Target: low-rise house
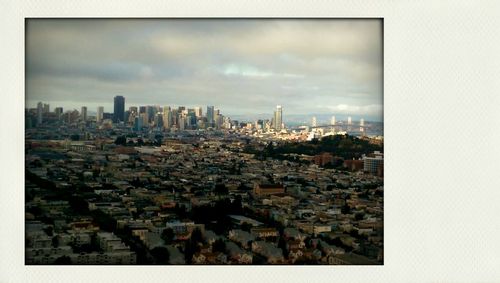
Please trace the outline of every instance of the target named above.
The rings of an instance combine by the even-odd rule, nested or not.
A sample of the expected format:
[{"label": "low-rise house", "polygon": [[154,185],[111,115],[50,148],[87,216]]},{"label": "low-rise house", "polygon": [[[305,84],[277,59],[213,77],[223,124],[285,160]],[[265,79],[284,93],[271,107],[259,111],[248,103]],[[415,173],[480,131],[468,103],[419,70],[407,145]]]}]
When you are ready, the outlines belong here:
[{"label": "low-rise house", "polygon": [[244,249],[249,248],[249,242],[254,241],[255,237],[251,234],[245,231],[237,229],[234,229],[229,232],[228,238],[233,241],[240,244]]},{"label": "low-rise house", "polygon": [[252,252],[254,252],[263,256],[267,258],[268,263],[272,264],[281,263],[284,261],[283,251],[279,248],[275,246],[275,245],[268,242],[262,241],[256,241],[252,242]]},{"label": "low-rise house", "polygon": [[277,229],[275,228],[270,228],[258,227],[254,227],[256,228],[251,228],[251,234],[258,238],[279,237],[279,233]]},{"label": "low-rise house", "polygon": [[228,252],[230,260],[237,264],[251,264],[253,259],[253,258],[252,254],[243,250],[239,247],[233,242],[230,241],[226,243],[226,248]]}]

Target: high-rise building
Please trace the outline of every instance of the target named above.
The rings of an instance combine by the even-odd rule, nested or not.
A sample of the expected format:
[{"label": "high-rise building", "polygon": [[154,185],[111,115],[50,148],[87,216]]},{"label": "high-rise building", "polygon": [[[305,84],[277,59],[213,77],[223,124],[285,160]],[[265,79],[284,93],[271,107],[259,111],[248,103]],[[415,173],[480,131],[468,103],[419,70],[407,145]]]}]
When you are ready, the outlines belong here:
[{"label": "high-rise building", "polygon": [[202,108],[200,107],[195,107],[194,109],[196,117],[196,118],[200,118],[202,115]]},{"label": "high-rise building", "polygon": [[192,129],[196,128],[197,122],[196,112],[195,109],[188,109],[188,112],[186,118],[187,125]]},{"label": "high-rise building", "polygon": [[137,115],[134,119],[134,130],[136,131],[140,131],[142,129],[143,123],[143,118],[142,118],[138,116]]},{"label": "high-rise building", "polygon": [[138,108],[135,106],[130,106],[129,109],[130,113],[136,113],[137,115],[138,111]]},{"label": "high-rise building", "polygon": [[171,109],[172,122],[171,127],[176,126],[178,127],[179,122],[178,119],[179,121],[178,109]]},{"label": "high-rise building", "polygon": [[37,124],[42,124],[43,110],[43,106],[42,102],[38,102],[37,107]]},{"label": "high-rise building", "polygon": [[148,105],[147,107],[146,105],[146,112],[148,119],[148,123],[152,121],[153,121],[155,113],[155,109],[154,106],[152,106]]},{"label": "high-rise building", "polygon": [[332,116],[331,119],[331,125],[335,125],[336,123],[336,121],[335,116]]},{"label": "high-rise building", "polygon": [[214,124],[216,129],[220,129],[222,126],[224,117],[221,113],[219,109],[218,108],[215,112],[214,117]]},{"label": "high-rise building", "polygon": [[349,125],[352,125],[352,119],[350,115],[348,118],[347,124]]},{"label": "high-rise building", "polygon": [[43,111],[44,115],[46,113],[50,113],[50,105],[48,104],[43,104]]},{"label": "high-rise building", "polygon": [[282,127],[282,107],[281,105],[277,105],[276,110],[274,113],[274,129],[277,131],[281,131]]},{"label": "high-rise building", "polygon": [[101,121],[102,123],[104,112],[104,108],[103,106],[99,106],[97,109],[96,122],[100,123]]},{"label": "high-rise building", "polygon": [[155,115],[154,120],[154,125],[155,127],[160,129],[163,128],[164,124],[163,123],[163,116],[161,112],[159,112]]},{"label": "high-rise building", "polygon": [[317,121],[315,116],[313,117],[312,118],[311,125],[312,127],[316,127],[317,125]]},{"label": "high-rise building", "polygon": [[146,126],[146,128],[149,124],[149,120],[148,115],[147,113],[141,113],[140,116],[142,119],[142,126]]},{"label": "high-rise building", "polygon": [[207,121],[208,127],[213,127],[215,119],[214,112],[214,106],[207,106]]},{"label": "high-rise building", "polygon": [[56,107],[54,110],[55,113],[57,118],[60,119],[62,114],[63,114],[63,108],[61,107]]},{"label": "high-rise building", "polygon": [[114,99],[114,107],[113,118],[113,122],[116,123],[124,121],[125,103],[125,98],[122,96],[115,96]]},{"label": "high-rise building", "polygon": [[171,110],[169,106],[164,106],[163,109],[163,125],[165,129],[170,129],[172,126],[172,115]]},{"label": "high-rise building", "polygon": [[185,128],[185,118],[181,117],[178,120],[178,126],[179,130],[184,130]]},{"label": "high-rise building", "polygon": [[363,127],[364,125],[364,120],[362,117],[360,121],[360,126]]},{"label": "high-rise building", "polygon": [[82,106],[81,109],[81,118],[83,122],[84,120],[84,123],[87,119],[87,108],[86,106]]}]

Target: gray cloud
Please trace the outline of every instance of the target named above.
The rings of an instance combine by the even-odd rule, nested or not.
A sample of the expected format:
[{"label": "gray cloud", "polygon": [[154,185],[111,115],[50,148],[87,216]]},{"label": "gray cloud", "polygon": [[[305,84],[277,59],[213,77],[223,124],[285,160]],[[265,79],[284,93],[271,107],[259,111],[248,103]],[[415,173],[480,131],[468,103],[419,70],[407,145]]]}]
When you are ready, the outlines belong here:
[{"label": "gray cloud", "polygon": [[112,100],[115,95],[125,95],[127,106],[145,104],[198,106],[215,105],[226,114],[270,113],[278,103],[289,113],[302,114],[334,114],[359,115],[378,120],[382,120],[382,34],[381,21],[375,20],[136,20],[52,20],[30,19],[27,26],[26,51],[27,106],[32,107],[39,101],[50,102],[52,107],[78,108],[82,105],[93,106],[102,105],[110,112],[112,108]]}]

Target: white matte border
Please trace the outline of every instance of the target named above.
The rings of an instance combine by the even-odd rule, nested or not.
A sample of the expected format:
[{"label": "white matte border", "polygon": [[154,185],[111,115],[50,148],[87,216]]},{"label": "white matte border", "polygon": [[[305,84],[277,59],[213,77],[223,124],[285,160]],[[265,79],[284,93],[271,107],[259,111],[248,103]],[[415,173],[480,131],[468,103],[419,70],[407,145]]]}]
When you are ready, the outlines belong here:
[{"label": "white matte border", "polygon": [[[3,103],[0,119],[2,125],[0,215],[2,222],[0,248],[0,282],[151,282],[464,282],[500,282],[500,180],[496,162],[500,156],[500,122],[498,118],[500,107],[500,56],[499,21],[500,1],[388,1],[291,1],[205,1],[187,0],[174,2],[161,0],[131,1],[110,0],[106,1],[21,1],[7,0],[0,3],[0,26],[2,38],[0,57],[2,63],[1,84]],[[385,208],[384,266],[365,267],[343,266],[209,266],[205,267],[191,266],[24,266],[24,190],[23,186],[24,156],[24,17],[367,17],[384,17],[384,58]]]}]

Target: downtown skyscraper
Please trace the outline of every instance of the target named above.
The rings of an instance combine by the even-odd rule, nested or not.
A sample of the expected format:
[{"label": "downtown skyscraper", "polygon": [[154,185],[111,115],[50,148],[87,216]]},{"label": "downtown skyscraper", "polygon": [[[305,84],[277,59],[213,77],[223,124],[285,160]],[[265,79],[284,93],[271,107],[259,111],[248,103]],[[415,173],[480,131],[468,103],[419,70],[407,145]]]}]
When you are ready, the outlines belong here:
[{"label": "downtown skyscraper", "polygon": [[207,106],[207,112],[206,116],[207,118],[207,122],[210,127],[213,127],[214,125],[215,120],[214,111],[214,106]]},{"label": "downtown skyscraper", "polygon": [[273,128],[277,131],[281,131],[282,127],[282,107],[281,105],[277,105],[276,110],[274,113],[274,120],[273,118],[274,123]]},{"label": "downtown skyscraper", "polygon": [[104,107],[103,106],[99,106],[97,109],[96,122],[102,122],[103,118],[104,111]]},{"label": "downtown skyscraper", "polygon": [[81,109],[81,114],[80,112],[81,118],[81,120],[85,122],[87,119],[87,108],[86,106],[82,106]]},{"label": "downtown skyscraper", "polygon": [[119,122],[124,121],[125,102],[125,98],[122,96],[115,96],[114,99],[114,104],[113,121],[114,123],[118,123]]}]

